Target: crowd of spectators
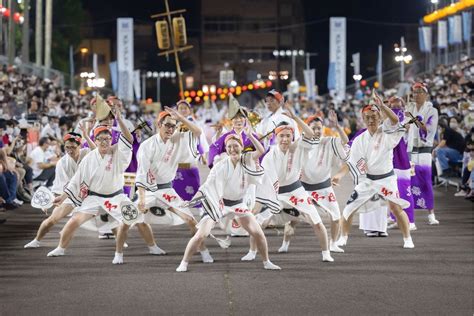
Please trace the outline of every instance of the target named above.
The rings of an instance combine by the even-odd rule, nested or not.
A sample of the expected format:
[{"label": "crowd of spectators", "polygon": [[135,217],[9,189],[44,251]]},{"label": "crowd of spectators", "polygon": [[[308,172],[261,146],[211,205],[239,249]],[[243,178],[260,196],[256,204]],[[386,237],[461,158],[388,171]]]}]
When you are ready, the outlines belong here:
[{"label": "crowd of spectators", "polygon": [[[81,95],[76,91],[61,87],[56,83],[49,80],[18,73],[15,69],[3,66],[0,73],[0,211],[15,209],[21,204],[30,202],[34,187],[39,184],[51,185],[54,178],[55,165],[63,154],[62,139],[65,133],[74,129],[80,120],[94,116],[90,108],[90,102],[93,96],[89,94]],[[436,170],[439,176],[460,176],[461,190],[456,195],[474,199],[474,118],[474,60],[465,59],[459,63],[448,66],[440,65],[432,72],[413,78],[412,82],[423,82],[427,85],[430,96],[430,101],[439,112],[439,126],[434,151]],[[337,102],[329,96],[319,97],[314,101],[302,101],[294,105],[298,113],[303,119],[315,114],[325,119],[330,108],[335,110],[342,126],[350,137],[363,127],[360,110],[371,95],[370,89],[366,88],[346,97],[345,101]],[[202,105],[196,112],[196,120],[210,121],[203,116],[209,115],[212,119],[210,123],[215,123],[217,117],[223,117],[225,104],[213,104],[211,109],[206,110]],[[138,105],[125,105],[125,117],[135,124],[138,117],[153,121],[152,113],[144,113]],[[393,87],[381,92],[386,98],[397,94],[410,101],[409,89]],[[259,103],[253,110],[265,116],[266,110],[263,104]],[[334,132],[328,127],[323,133],[330,135]],[[212,114],[214,110],[218,115]]]}]

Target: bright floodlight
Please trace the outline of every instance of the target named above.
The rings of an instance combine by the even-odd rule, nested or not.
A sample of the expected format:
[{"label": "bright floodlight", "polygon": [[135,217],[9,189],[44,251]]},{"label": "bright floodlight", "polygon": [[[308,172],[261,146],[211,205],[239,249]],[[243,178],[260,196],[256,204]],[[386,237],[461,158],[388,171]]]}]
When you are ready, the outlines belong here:
[{"label": "bright floodlight", "polygon": [[298,52],[300,56],[303,56],[304,55],[304,51],[303,50],[299,50],[299,52]]},{"label": "bright floodlight", "polygon": [[273,54],[276,58],[279,54],[278,50],[274,50],[273,53]]},{"label": "bright floodlight", "polygon": [[431,3],[434,4],[438,4],[439,1],[437,0],[431,0]]}]

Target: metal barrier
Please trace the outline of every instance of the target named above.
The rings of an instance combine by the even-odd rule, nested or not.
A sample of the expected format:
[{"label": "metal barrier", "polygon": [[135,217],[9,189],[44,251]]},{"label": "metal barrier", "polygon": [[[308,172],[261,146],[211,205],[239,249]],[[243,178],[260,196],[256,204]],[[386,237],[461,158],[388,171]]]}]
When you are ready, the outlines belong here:
[{"label": "metal barrier", "polygon": [[[48,69],[42,66],[38,66],[32,63],[26,63],[16,60],[14,62],[14,66],[16,66],[19,72],[19,73],[31,76],[36,76],[43,79],[49,79],[61,87],[65,87],[65,78],[65,74],[60,71],[53,69]],[[0,55],[0,63],[9,65],[7,56]]]}]

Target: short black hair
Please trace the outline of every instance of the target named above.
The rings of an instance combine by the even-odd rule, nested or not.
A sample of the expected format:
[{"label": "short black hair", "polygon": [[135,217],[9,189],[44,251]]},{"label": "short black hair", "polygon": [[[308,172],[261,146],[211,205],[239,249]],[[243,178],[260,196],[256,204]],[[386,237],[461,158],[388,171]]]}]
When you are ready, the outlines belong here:
[{"label": "short black hair", "polygon": [[40,145],[38,146],[43,146],[45,144],[49,141],[49,137],[43,137],[41,139],[40,137],[38,144]]}]

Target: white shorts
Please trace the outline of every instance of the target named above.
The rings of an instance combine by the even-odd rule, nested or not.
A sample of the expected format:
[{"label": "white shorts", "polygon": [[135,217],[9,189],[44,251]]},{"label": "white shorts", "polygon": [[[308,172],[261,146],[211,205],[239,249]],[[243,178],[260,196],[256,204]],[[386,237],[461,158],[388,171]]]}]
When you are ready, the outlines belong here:
[{"label": "white shorts", "polygon": [[145,191],[145,207],[150,210],[144,215],[144,222],[151,224],[166,225],[180,225],[184,223],[182,218],[168,209],[172,208],[184,214],[194,218],[193,214],[189,209],[180,207],[184,202],[172,187],[153,192],[149,191]]},{"label": "white shorts", "polygon": [[89,214],[96,216],[103,214],[107,214],[118,222],[122,222],[122,216],[120,208],[120,203],[124,201],[130,202],[129,198],[123,193],[110,198],[99,197],[94,195],[90,195],[86,197],[83,201],[81,206],[75,209],[73,213],[79,212]]},{"label": "white shorts", "polygon": [[278,194],[278,198],[283,207],[281,208],[294,208],[300,213],[299,216],[293,216],[286,213],[282,211],[281,213],[274,215],[277,216],[288,217],[289,220],[294,220],[296,219],[307,222],[313,225],[318,224],[322,222],[321,218],[316,208],[313,203],[313,200],[304,189],[302,186],[290,192],[281,194]]},{"label": "white shorts", "polygon": [[[245,202],[244,202],[231,206],[224,206],[222,211],[224,215],[219,219],[219,223],[222,229],[228,233],[232,233],[233,230],[239,230],[241,226],[237,227],[232,227],[233,218],[237,217],[238,218],[250,216],[254,216],[253,214]],[[202,221],[210,218],[209,215],[205,214],[197,226],[198,228]]]},{"label": "white shorts", "polygon": [[346,220],[351,216],[351,214],[357,211],[362,212],[370,212],[381,208],[385,201],[389,201],[398,205],[403,209],[409,207],[409,202],[400,198],[396,175],[391,175],[393,176],[378,180],[371,180],[367,178],[362,179],[360,183],[355,187],[343,211],[343,214]]},{"label": "white shorts", "polygon": [[339,205],[338,205],[334,191],[332,187],[322,189],[313,191],[306,191],[311,197],[316,204],[318,211],[321,210],[330,215],[332,221],[340,220],[341,215]]}]

